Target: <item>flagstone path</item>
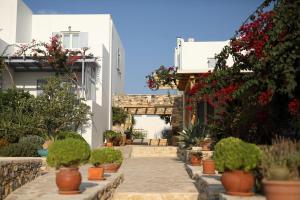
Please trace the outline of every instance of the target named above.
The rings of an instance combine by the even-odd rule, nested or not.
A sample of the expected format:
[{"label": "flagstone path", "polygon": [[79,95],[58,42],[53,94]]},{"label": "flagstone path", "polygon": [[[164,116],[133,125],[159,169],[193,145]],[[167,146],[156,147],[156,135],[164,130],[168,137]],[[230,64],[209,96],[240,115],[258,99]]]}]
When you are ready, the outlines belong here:
[{"label": "flagstone path", "polygon": [[147,158],[142,157],[138,158],[134,158],[126,159],[119,170],[124,174],[124,182],[118,187],[114,196],[114,200],[197,200],[199,195],[193,180],[189,176],[186,171],[183,163],[176,158],[164,157],[165,158],[157,157],[149,157]]}]

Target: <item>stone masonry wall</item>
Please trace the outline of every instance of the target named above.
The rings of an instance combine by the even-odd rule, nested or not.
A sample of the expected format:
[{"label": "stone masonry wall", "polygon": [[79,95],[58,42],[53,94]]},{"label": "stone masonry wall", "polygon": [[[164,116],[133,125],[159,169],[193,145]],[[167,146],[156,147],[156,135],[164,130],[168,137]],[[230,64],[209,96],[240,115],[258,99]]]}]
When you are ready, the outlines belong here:
[{"label": "stone masonry wall", "polygon": [[[119,95],[113,97],[113,106],[120,107],[128,107],[127,112],[130,114],[148,114],[152,115],[156,113],[159,114],[171,114],[172,118],[171,124],[173,129],[177,129],[181,130],[182,128],[183,120],[182,97],[181,95]],[[141,108],[141,106],[150,107],[148,108]],[[134,108],[135,106],[140,108],[138,109]],[[165,110],[164,106],[168,106]]]},{"label": "stone masonry wall", "polygon": [[41,174],[40,167],[41,169],[42,163],[42,159],[38,158],[0,158],[0,200],[4,199],[8,194],[25,184],[30,181],[34,179]]}]

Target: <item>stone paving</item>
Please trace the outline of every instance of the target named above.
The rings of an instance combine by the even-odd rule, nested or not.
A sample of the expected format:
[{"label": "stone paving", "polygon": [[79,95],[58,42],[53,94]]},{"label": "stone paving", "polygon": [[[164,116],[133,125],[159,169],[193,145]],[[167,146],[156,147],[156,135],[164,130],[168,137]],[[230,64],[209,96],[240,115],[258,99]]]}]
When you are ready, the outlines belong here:
[{"label": "stone paving", "polygon": [[116,193],[114,199],[117,200],[183,200],[197,200],[199,195],[197,190],[194,184],[194,181],[190,178],[185,169],[184,163],[175,158],[165,158],[155,157],[149,158],[133,158],[125,160],[120,170],[124,175],[124,182],[117,188]]},{"label": "stone paving", "polygon": [[91,181],[87,180],[87,170],[88,166],[84,166],[80,168],[82,176],[82,182],[80,188],[82,193],[74,195],[59,195],[57,192],[57,188],[55,182],[55,171],[52,171],[46,174],[39,177],[33,181],[27,184],[16,190],[8,196],[5,200],[95,200],[93,199],[102,200],[111,199],[116,188],[123,180],[123,175],[120,173],[105,174],[106,180],[102,181]]}]

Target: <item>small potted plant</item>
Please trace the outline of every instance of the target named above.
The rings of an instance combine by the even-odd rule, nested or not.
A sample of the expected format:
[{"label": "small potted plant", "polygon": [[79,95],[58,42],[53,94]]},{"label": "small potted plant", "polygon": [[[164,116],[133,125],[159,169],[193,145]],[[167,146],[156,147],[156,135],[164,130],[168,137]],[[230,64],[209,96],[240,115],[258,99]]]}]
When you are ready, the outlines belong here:
[{"label": "small potted plant", "polygon": [[209,158],[202,160],[203,172],[203,174],[207,174],[212,175],[216,173],[215,171],[216,171],[215,163],[213,159],[211,157],[207,157]]},{"label": "small potted plant", "polygon": [[201,151],[197,150],[192,150],[190,151],[191,159],[191,165],[194,166],[200,166],[202,162],[203,153]]},{"label": "small potted plant", "polygon": [[123,160],[123,156],[121,151],[119,150],[107,147],[99,150],[99,155],[98,160],[99,158],[100,167],[103,167],[105,173],[113,173],[117,172],[117,171],[121,165]]},{"label": "small potted plant", "polygon": [[110,130],[106,130],[104,133],[104,137],[106,140],[106,146],[108,147],[112,147],[113,145],[113,141],[114,139],[117,135],[118,134],[114,131]]},{"label": "small potted plant", "polygon": [[88,160],[90,155],[90,147],[85,141],[77,139],[71,138],[67,138],[67,139],[55,141],[49,148],[47,160],[48,165],[56,168],[60,170],[56,174],[56,184],[59,190],[59,194],[75,194],[80,193],[79,188],[81,181],[81,175],[77,167]]},{"label": "small potted plant", "polygon": [[96,150],[92,150],[91,153],[89,161],[89,163],[93,165],[93,167],[90,167],[88,170],[88,179],[91,180],[103,180],[104,178],[104,168],[102,167],[100,167],[101,161],[102,163],[102,158],[103,158],[101,149],[94,149]]},{"label": "small potted plant", "polygon": [[225,189],[227,194],[231,195],[242,196],[250,196],[255,194],[252,191],[255,182],[254,177],[251,171],[256,168],[261,158],[261,151],[255,144],[247,143],[237,138],[229,137],[221,140],[217,143],[215,147],[214,158],[216,165],[216,167],[219,172],[223,172],[221,179],[221,181]]},{"label": "small potted plant", "polygon": [[280,138],[282,139],[278,139],[274,140],[271,146],[265,147],[263,150],[263,154],[261,164],[262,173],[264,178],[262,182],[264,187],[265,194],[268,200],[300,200],[300,142],[296,142],[291,140]]}]

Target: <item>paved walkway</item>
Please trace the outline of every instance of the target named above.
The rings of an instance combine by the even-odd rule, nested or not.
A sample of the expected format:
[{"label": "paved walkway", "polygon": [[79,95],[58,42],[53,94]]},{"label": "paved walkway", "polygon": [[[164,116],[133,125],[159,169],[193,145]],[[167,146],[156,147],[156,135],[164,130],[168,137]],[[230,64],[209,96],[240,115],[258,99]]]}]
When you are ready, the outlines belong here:
[{"label": "paved walkway", "polygon": [[122,165],[120,172],[123,172],[125,181],[117,188],[115,195],[115,200],[183,200],[197,200],[199,195],[197,190],[193,182],[194,182],[188,175],[186,171],[183,163],[175,158],[164,158],[155,157],[151,158],[136,158],[126,159]]}]

